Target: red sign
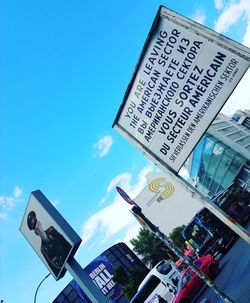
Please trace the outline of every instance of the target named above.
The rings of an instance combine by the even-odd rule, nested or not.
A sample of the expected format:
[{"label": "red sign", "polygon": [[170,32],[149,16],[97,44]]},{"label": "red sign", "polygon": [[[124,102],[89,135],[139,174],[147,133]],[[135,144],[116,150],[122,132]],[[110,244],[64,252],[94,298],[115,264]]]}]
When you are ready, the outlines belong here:
[{"label": "red sign", "polygon": [[121,197],[128,203],[131,205],[136,205],[135,203],[128,195],[123,189],[117,186],[116,188]]}]

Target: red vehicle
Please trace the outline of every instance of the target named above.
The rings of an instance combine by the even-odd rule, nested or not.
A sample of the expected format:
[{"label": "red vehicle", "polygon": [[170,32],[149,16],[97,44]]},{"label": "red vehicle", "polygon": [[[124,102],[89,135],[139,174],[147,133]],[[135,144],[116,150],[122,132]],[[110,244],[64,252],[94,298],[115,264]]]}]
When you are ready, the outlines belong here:
[{"label": "red vehicle", "polygon": [[[176,295],[172,303],[188,303],[192,302],[194,298],[198,295],[204,285],[205,285],[201,278],[196,274],[188,267],[183,273],[178,283]],[[197,258],[193,263],[199,270],[210,278],[214,278],[218,274],[219,270],[219,261],[215,259],[212,255],[207,255],[202,257]]]}]

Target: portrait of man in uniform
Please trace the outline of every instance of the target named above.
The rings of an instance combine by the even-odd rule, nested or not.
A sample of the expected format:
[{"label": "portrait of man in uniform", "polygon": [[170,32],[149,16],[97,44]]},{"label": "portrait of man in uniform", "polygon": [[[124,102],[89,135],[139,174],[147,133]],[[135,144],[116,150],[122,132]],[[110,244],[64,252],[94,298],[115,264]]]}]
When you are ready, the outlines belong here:
[{"label": "portrait of man in uniform", "polygon": [[50,226],[46,229],[43,228],[42,223],[38,219],[35,211],[31,210],[27,216],[27,223],[29,230],[33,231],[37,236],[41,238],[41,245],[40,250],[46,261],[48,265],[56,276],[58,275],[71,249],[70,243],[57,231],[55,227]]},{"label": "portrait of man in uniform", "polygon": [[67,266],[73,261],[75,253],[79,247],[82,240],[76,232],[55,207],[39,189],[31,192],[20,226],[20,231],[29,243],[43,263],[51,273],[55,280],[61,279],[67,271]]}]

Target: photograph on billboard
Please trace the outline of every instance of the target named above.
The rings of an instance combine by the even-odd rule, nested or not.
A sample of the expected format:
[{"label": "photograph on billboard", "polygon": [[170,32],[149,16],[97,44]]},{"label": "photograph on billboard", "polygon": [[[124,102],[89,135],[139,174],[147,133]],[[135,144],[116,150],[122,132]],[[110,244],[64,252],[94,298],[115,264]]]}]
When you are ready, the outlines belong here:
[{"label": "photograph on billboard", "polygon": [[147,38],[140,57],[114,122],[113,127],[129,141],[147,155],[176,173],[181,167],[229,97],[248,68],[250,61],[250,49],[219,34],[162,6],[161,5]]},{"label": "photograph on billboard", "polygon": [[62,278],[66,271],[65,267],[65,263],[74,256],[75,253],[81,242],[81,239],[50,202],[43,194],[40,190],[38,190],[31,193],[25,213],[21,223],[20,230],[26,239],[41,259],[56,280]]}]

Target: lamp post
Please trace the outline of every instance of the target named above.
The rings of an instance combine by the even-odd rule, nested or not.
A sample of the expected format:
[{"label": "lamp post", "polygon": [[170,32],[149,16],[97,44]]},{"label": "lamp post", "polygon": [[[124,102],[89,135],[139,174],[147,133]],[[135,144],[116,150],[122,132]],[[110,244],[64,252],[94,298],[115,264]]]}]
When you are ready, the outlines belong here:
[{"label": "lamp post", "polygon": [[34,303],[36,303],[36,299],[38,291],[41,285],[45,280],[46,279],[50,276],[50,272],[49,274],[47,274],[39,284],[36,290],[34,298]]}]

